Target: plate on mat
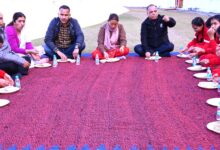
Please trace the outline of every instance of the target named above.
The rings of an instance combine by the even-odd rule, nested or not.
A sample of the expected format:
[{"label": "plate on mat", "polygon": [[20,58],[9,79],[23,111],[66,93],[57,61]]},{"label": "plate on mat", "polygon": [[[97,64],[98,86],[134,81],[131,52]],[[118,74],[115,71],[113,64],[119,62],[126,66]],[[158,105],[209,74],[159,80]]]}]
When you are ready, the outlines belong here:
[{"label": "plate on mat", "polygon": [[197,73],[193,75],[195,77],[201,79],[207,79],[207,73],[203,72],[205,73]]},{"label": "plate on mat", "polygon": [[177,55],[177,57],[182,58],[189,58],[189,55],[187,54],[181,53]]},{"label": "plate on mat", "polygon": [[43,63],[41,64],[35,64],[35,67],[41,68],[50,67],[52,65],[49,63]]},{"label": "plate on mat", "polygon": [[9,100],[5,99],[0,99],[0,107],[2,107],[7,105],[11,102]]},{"label": "plate on mat", "polygon": [[[154,56],[149,57],[151,58],[144,58],[147,60],[155,60],[157,58]],[[160,55],[159,57],[158,55],[158,59],[161,59]]]},{"label": "plate on mat", "polygon": [[8,93],[12,93],[17,91],[20,89],[17,87],[11,86],[7,86],[3,88],[0,88],[0,93],[4,94]]},{"label": "plate on mat", "polygon": [[[193,60],[192,62],[192,59],[188,59],[190,60],[185,60],[186,63],[192,64]],[[196,59],[196,63],[198,64],[199,63],[199,59]]]},{"label": "plate on mat", "polygon": [[209,89],[217,89],[218,83],[214,82],[199,82],[198,86],[202,88]]},{"label": "plate on mat", "polygon": [[219,105],[220,99],[220,98],[211,98],[207,100],[206,103],[210,105],[218,107],[217,106]]},{"label": "plate on mat", "polygon": [[213,121],[215,122],[211,122],[207,124],[207,128],[212,131],[220,134],[220,121]]},{"label": "plate on mat", "polygon": [[101,63],[110,62],[116,62],[120,60],[119,58],[107,58],[109,59],[104,59],[100,60]]},{"label": "plate on mat", "polygon": [[188,70],[193,71],[201,71],[206,70],[206,67],[202,67],[201,65],[195,65],[197,66],[192,66],[187,68]]},{"label": "plate on mat", "polygon": [[62,63],[68,62],[75,63],[77,61],[74,59],[66,59],[68,60],[57,59],[57,62],[62,62],[60,63],[64,62]]}]

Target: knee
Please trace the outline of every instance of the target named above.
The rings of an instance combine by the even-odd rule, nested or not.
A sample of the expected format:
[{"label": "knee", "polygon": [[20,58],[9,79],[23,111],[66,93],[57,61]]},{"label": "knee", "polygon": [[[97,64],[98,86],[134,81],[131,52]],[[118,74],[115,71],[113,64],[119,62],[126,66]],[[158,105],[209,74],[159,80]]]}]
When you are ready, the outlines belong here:
[{"label": "knee", "polygon": [[127,55],[129,53],[130,49],[127,47],[125,47],[124,50],[124,55]]},{"label": "knee", "polygon": [[174,44],[170,42],[168,48],[169,46],[169,50],[172,51],[174,50]]}]

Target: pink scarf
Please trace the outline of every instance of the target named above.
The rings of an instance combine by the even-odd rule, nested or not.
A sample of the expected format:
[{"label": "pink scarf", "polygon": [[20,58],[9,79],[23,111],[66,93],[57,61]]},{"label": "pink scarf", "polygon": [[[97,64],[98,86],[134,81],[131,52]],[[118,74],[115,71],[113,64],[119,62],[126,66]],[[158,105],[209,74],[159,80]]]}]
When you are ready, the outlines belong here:
[{"label": "pink scarf", "polygon": [[[117,45],[116,44],[118,40],[119,34],[118,27],[114,28],[116,29],[111,29],[108,23],[105,25],[105,35],[104,44],[105,46],[108,50],[117,48],[119,46]],[[110,36],[110,32],[112,32],[111,37]]]}]

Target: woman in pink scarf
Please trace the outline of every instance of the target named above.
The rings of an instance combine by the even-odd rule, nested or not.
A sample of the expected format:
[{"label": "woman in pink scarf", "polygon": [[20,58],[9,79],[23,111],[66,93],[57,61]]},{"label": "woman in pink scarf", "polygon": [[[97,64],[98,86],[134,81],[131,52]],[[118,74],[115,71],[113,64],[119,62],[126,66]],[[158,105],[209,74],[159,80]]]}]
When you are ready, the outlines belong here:
[{"label": "woman in pink scarf", "polygon": [[119,18],[117,14],[110,14],[109,18],[107,23],[101,27],[98,36],[98,47],[92,52],[92,56],[95,60],[96,55],[98,55],[100,59],[105,59],[123,56],[127,55],[129,52],[129,48],[125,46],[127,45],[126,34],[123,25],[118,23],[119,22]]}]

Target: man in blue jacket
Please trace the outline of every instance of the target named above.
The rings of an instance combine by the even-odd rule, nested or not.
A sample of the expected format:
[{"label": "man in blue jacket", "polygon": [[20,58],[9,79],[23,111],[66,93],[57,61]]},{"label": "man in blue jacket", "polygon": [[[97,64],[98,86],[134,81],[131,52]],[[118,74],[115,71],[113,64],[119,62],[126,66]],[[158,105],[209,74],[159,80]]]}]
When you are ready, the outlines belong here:
[{"label": "man in blue jacket", "polygon": [[165,15],[166,16],[160,15],[159,15],[157,10],[157,6],[153,4],[152,4],[147,7],[147,14],[148,16],[142,24],[141,29],[141,44],[137,45],[136,45],[134,49],[137,54],[142,57],[146,57],[148,58],[153,55],[154,55],[155,52],[158,51],[160,56],[164,57],[168,57],[170,56],[170,52],[174,49],[174,45],[169,41],[168,34],[168,27],[174,27],[176,23],[174,19]]},{"label": "man in blue jacket", "polygon": [[84,36],[84,35],[78,22],[78,21],[70,16],[70,9],[67,5],[64,5],[60,6],[58,15],[59,17],[54,18],[50,23],[48,28],[46,34],[44,41],[45,41],[45,46],[44,46],[46,54],[50,59],[52,59],[54,54],[58,56],[57,57],[63,59],[61,60],[65,60],[68,58],[76,58],[78,54],[81,55],[81,52],[85,49]]}]

